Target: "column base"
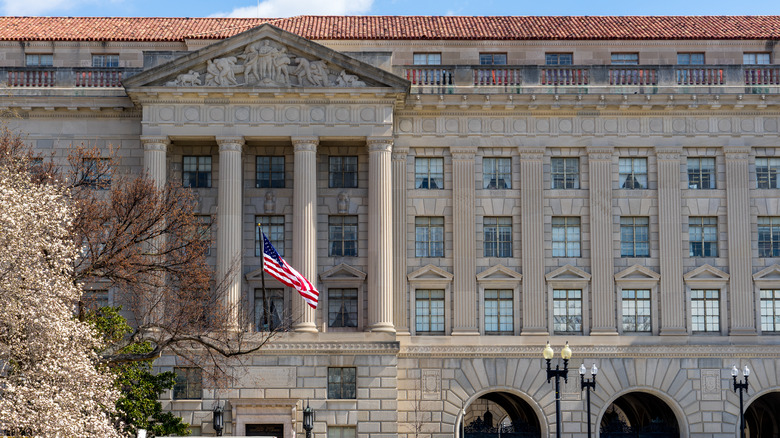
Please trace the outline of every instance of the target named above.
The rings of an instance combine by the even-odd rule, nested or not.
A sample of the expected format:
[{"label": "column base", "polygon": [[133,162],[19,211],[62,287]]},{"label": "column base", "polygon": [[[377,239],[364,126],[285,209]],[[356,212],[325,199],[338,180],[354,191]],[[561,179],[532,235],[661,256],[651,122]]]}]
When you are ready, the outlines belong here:
[{"label": "column base", "polygon": [[456,329],[452,331],[451,335],[454,336],[479,336],[480,334],[479,332],[474,330],[475,329]]},{"label": "column base", "polygon": [[293,325],[293,329],[295,332],[304,333],[318,333],[318,330],[316,326],[313,322],[303,322],[305,323],[301,323],[295,324]]},{"label": "column base", "polygon": [[590,331],[590,335],[595,336],[617,336],[619,335],[615,328],[610,328],[603,328],[601,329],[593,329]]},{"label": "column base", "polygon": [[664,336],[686,336],[688,335],[687,330],[686,330],[682,328],[668,328],[666,329],[661,329],[659,335]]},{"label": "column base", "polygon": [[377,323],[370,327],[369,331],[373,332],[396,333],[396,330],[392,323]]},{"label": "column base", "polygon": [[521,330],[521,335],[534,336],[534,335],[543,336],[549,336],[550,334],[548,330],[541,328],[525,328]]},{"label": "column base", "polygon": [[729,333],[730,336],[755,336],[758,334],[755,328],[736,328],[736,329],[732,329]]}]

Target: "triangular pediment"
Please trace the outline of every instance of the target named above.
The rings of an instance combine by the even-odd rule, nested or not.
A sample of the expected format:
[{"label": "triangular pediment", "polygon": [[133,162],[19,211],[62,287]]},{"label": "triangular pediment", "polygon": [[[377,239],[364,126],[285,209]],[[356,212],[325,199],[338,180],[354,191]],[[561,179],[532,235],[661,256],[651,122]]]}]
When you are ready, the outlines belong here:
[{"label": "triangular pediment", "polygon": [[215,88],[287,89],[296,88],[344,89],[387,88],[404,93],[409,87],[409,82],[388,72],[266,23],[242,33],[153,68],[127,79],[123,83],[128,90],[144,87],[159,87],[206,92]]},{"label": "triangular pediment", "polygon": [[342,263],[320,274],[321,281],[325,282],[329,280],[338,281],[353,280],[364,281],[367,274],[351,266]]},{"label": "triangular pediment", "polygon": [[507,280],[512,281],[521,281],[522,275],[511,269],[499,264],[488,269],[484,271],[477,275],[477,280],[480,281]]},{"label": "triangular pediment", "polygon": [[725,282],[729,280],[729,274],[726,273],[708,264],[706,264],[689,272],[684,275],[684,280],[688,282],[695,281],[708,281]]},{"label": "triangular pediment", "polygon": [[423,280],[435,280],[452,281],[453,275],[434,265],[429,264],[407,275],[408,281]]},{"label": "triangular pediment", "polygon": [[581,269],[571,265],[566,265],[547,274],[545,277],[547,281],[564,280],[577,280],[590,281],[591,275]]},{"label": "triangular pediment", "polygon": [[774,264],[754,274],[753,277],[754,281],[765,281],[780,282],[780,265]]},{"label": "triangular pediment", "polygon": [[614,276],[616,282],[625,281],[660,281],[660,276],[659,274],[644,266],[636,264],[618,273]]}]

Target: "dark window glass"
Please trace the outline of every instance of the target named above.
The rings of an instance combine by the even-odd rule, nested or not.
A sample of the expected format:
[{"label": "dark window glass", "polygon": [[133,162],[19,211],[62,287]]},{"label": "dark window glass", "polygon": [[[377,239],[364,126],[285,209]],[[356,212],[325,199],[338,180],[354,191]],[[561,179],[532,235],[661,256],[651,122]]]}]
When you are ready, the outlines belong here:
[{"label": "dark window glass", "polygon": [[257,331],[272,331],[284,329],[287,318],[285,311],[283,289],[255,289],[255,326]]},{"label": "dark window glass", "polygon": [[484,257],[512,257],[512,217],[485,217],[483,220],[484,242]]},{"label": "dark window glass", "polygon": [[649,219],[646,217],[621,217],[621,257],[649,257]]},{"label": "dark window glass", "polygon": [[352,367],[328,367],[328,399],[356,399],[356,368]]},{"label": "dark window glass", "polygon": [[780,169],[780,158],[756,158],[756,166],[757,188],[762,189],[775,189],[780,188],[778,181],[778,172]]},{"label": "dark window glass", "polygon": [[718,242],[717,221],[717,217],[689,217],[689,257],[718,257]]},{"label": "dark window glass", "polygon": [[443,165],[443,158],[431,158],[419,157],[415,159],[415,188],[422,189],[443,189],[444,172]]},{"label": "dark window glass", "polygon": [[174,372],[176,375],[176,379],[173,391],[173,397],[175,400],[190,399],[202,399],[202,373],[200,368],[189,368],[175,367]]},{"label": "dark window glass", "polygon": [[716,189],[715,158],[688,158],[687,162],[688,180],[689,189]]},{"label": "dark window glass", "polygon": [[647,168],[647,158],[619,158],[619,178],[620,188],[625,189],[647,189],[648,187],[647,181],[648,177]]},{"label": "dark window glass", "polygon": [[545,56],[545,61],[546,65],[573,65],[573,53],[547,53]]},{"label": "dark window glass", "polygon": [[354,156],[331,156],[329,159],[329,187],[334,188],[358,188],[358,172],[357,165],[358,157]]},{"label": "dark window glass", "polygon": [[551,158],[552,189],[579,189],[579,158]]},{"label": "dark window glass", "polygon": [[182,180],[183,187],[198,188],[210,188],[212,184],[212,156],[183,156],[183,165]]},{"label": "dark window glass", "polygon": [[285,158],[282,156],[256,156],[256,188],[285,188]]},{"label": "dark window glass", "polygon": [[358,290],[354,288],[328,288],[328,326],[340,328],[347,327],[357,327],[358,323]]},{"label": "dark window glass", "polygon": [[357,256],[358,234],[358,216],[329,216],[329,256],[336,256],[353,257]]},{"label": "dark window glass", "polygon": [[415,257],[444,257],[444,218],[440,217],[417,217],[415,220]]},{"label": "dark window glass", "polygon": [[511,189],[511,158],[483,158],[483,187],[487,189]]},{"label": "dark window glass", "polygon": [[479,56],[481,66],[482,65],[507,65],[507,55],[504,53],[481,53]]},{"label": "dark window glass", "polygon": [[758,217],[758,243],[759,257],[780,257],[780,217]]}]

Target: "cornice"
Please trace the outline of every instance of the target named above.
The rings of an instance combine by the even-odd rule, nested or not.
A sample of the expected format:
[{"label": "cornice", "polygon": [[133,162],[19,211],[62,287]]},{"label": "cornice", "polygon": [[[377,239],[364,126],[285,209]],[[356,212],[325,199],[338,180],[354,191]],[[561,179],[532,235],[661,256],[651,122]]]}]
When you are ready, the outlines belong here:
[{"label": "cornice", "polygon": [[328,342],[320,342],[292,343],[275,341],[266,344],[262,348],[262,354],[282,354],[287,355],[291,354],[324,355],[342,354],[361,355],[381,354],[384,355],[395,355],[399,353],[400,344],[394,341],[390,342],[357,342],[353,343],[347,342],[336,343]]},{"label": "cornice", "polygon": [[671,47],[678,48],[683,44],[686,48],[693,48],[700,46],[702,50],[710,48],[715,44],[719,47],[756,47],[756,50],[763,48],[766,40],[615,40],[611,39],[587,40],[438,40],[353,40],[349,41],[341,40],[318,39],[314,41],[337,50],[348,47],[363,48],[367,46],[374,48],[381,48],[412,47],[417,48],[430,47],[476,47],[480,48],[509,47],[599,47],[610,48],[624,46],[641,46],[643,50],[648,47]]}]

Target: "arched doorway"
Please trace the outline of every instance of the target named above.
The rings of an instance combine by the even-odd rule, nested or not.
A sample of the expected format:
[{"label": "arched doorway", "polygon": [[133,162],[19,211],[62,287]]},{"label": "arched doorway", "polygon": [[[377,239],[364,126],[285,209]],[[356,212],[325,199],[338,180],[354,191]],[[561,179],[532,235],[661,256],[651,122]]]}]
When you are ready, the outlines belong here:
[{"label": "arched doorway", "polygon": [[746,432],[745,436],[751,438],[780,438],[780,392],[769,392],[757,398],[751,402],[745,411]]},{"label": "arched doorway", "polygon": [[536,414],[531,406],[521,398],[516,395],[506,392],[492,392],[483,395],[473,402],[466,408],[463,423],[463,431],[466,438],[541,438],[541,427]]},{"label": "arched doorway", "polygon": [[633,392],[622,395],[609,405],[603,415],[600,422],[600,438],[680,438],[680,434],[678,421],[673,411],[662,399],[649,393],[643,392]]}]

